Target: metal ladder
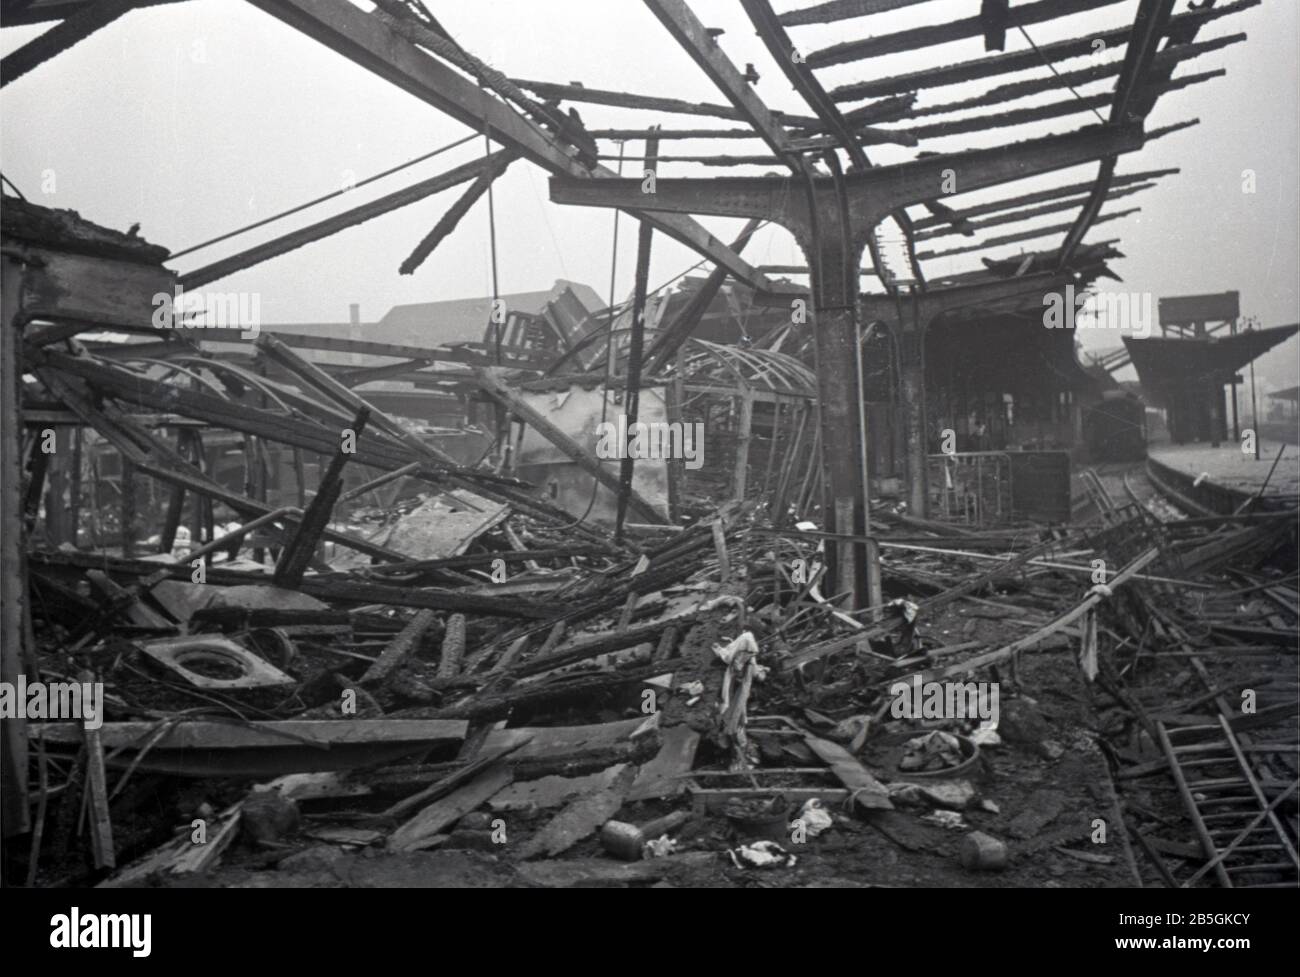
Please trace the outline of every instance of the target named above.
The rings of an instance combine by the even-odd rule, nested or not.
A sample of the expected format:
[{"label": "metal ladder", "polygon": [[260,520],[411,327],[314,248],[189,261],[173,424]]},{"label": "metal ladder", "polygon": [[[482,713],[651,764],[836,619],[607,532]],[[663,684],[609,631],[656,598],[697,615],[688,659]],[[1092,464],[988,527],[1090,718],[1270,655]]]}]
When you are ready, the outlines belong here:
[{"label": "metal ladder", "polygon": [[1247,755],[1261,756],[1269,752],[1295,750],[1292,744],[1243,744],[1223,714],[1213,724],[1167,727],[1163,721],[1155,721],[1159,743],[1208,861],[1179,885],[1186,889],[1211,872],[1221,887],[1295,888],[1300,882],[1300,862],[1291,832],[1278,815],[1278,807],[1300,788],[1300,779],[1293,782],[1270,801]]}]

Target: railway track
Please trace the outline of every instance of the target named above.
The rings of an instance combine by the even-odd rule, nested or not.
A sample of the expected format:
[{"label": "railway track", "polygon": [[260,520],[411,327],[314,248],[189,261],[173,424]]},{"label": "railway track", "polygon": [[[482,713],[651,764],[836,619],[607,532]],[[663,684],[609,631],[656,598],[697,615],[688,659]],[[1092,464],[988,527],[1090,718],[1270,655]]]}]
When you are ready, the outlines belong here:
[{"label": "railway track", "polygon": [[[1214,713],[1213,718],[1189,724],[1172,716],[1153,720],[1153,733],[1183,808],[1202,850],[1204,861],[1173,874],[1161,865],[1166,884],[1181,887],[1212,885],[1225,888],[1295,888],[1300,880],[1300,859],[1297,855],[1294,807],[1300,780],[1295,775],[1299,747],[1293,726],[1283,722],[1281,735],[1247,715],[1225,695],[1222,668],[1233,656],[1192,639],[1169,613],[1154,607],[1153,623],[1169,649],[1180,654],[1193,671]],[[1081,478],[1086,493],[1104,525],[1115,525],[1140,507],[1164,523],[1211,514],[1167,485],[1141,463],[1128,465],[1111,464],[1084,471]],[[1294,627],[1299,616],[1289,588],[1263,588],[1263,593],[1277,608],[1272,625]],[[1229,613],[1235,602],[1232,593],[1211,596],[1215,614]]]}]

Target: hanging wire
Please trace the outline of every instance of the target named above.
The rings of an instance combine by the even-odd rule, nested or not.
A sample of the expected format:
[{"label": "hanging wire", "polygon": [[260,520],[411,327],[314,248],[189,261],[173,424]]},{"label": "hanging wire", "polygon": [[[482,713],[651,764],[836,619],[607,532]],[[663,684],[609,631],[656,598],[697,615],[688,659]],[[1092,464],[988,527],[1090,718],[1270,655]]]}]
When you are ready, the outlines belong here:
[{"label": "hanging wire", "polygon": [[[492,297],[491,316],[494,324],[495,358],[496,365],[501,366],[502,331],[505,324],[503,313],[498,322],[499,302],[498,270],[493,185],[494,181],[490,181],[487,188],[491,265]],[[490,125],[484,132],[485,156],[491,156]]]},{"label": "hanging wire", "polygon": [[181,257],[196,251],[224,241],[296,213],[393,174],[439,155],[476,138],[476,134],[471,134],[421,156],[412,159],[349,186],[345,187],[237,229],[171,254],[169,260]]},{"label": "hanging wire", "polygon": [[[1066,82],[1050,59],[1046,58],[1023,26],[1018,24],[1018,30],[1055,76],[1073,93],[1076,98],[1082,102],[1083,98],[1073,85]],[[1092,112],[1103,125],[1107,122],[1097,110],[1093,107]]]},{"label": "hanging wire", "polygon": [[[606,370],[602,390],[601,425],[607,422],[608,392],[611,375],[610,367],[615,342],[613,326],[615,305],[614,300],[617,263],[617,248],[620,211],[616,208],[614,212],[613,237],[609,294],[609,301],[611,314],[608,326],[608,335],[609,352],[606,357]],[[601,483],[593,477],[592,491],[586,508],[581,516],[574,522],[560,528],[572,528],[584,523],[591,513]],[[625,143],[620,140],[617,174],[620,177],[623,168]]]}]

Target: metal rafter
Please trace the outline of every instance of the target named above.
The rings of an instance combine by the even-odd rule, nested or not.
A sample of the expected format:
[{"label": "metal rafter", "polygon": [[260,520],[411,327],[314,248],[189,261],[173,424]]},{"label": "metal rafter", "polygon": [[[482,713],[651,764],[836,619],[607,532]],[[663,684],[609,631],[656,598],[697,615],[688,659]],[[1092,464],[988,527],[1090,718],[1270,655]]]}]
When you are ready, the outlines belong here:
[{"label": "metal rafter", "polygon": [[[1111,125],[1122,125],[1131,122],[1130,105],[1139,86],[1147,82],[1160,39],[1166,35],[1172,14],[1173,0],[1141,0],[1135,19],[1133,32],[1117,85],[1110,118]],[[1069,228],[1061,250],[1061,265],[1067,263],[1087,232],[1098,220],[1101,208],[1106,199],[1118,160],[1114,155],[1102,160],[1095,186],[1073,225]],[[1209,6],[1216,0],[1207,0]],[[1143,111],[1137,118],[1145,117]]]},{"label": "metal rafter", "polygon": [[[800,95],[841,147],[846,150],[855,169],[867,169],[872,165],[860,143],[860,135],[854,132],[824,88],[800,57],[796,57],[796,49],[767,0],[741,0],[744,9],[774,60]],[[915,254],[911,221],[905,210],[898,210],[893,216],[906,237],[908,258],[913,278],[919,282],[925,281]],[[883,283],[890,281],[874,236],[868,249],[874,270]]]},{"label": "metal rafter", "polygon": [[[551,134],[504,103],[346,0],[250,0],[254,5],[475,130],[490,129],[494,138],[553,173],[595,180],[614,178],[614,172],[601,165],[588,170]],[[763,276],[694,219],[684,215],[651,214],[631,208],[627,212],[686,245],[759,291],[778,292],[789,290]]]},{"label": "metal rafter", "polygon": [[795,173],[804,173],[806,165],[801,156],[790,147],[790,137],[773,113],[755,93],[746,79],[683,0],[645,0],[646,4],[674,38],[768,145]]}]

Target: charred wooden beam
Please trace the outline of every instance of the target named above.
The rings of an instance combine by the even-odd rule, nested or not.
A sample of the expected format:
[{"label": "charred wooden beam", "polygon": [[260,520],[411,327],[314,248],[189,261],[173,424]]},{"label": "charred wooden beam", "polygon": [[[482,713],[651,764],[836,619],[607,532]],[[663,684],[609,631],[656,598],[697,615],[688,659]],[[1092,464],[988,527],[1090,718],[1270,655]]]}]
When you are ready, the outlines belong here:
[{"label": "charred wooden beam", "polygon": [[72,12],[61,22],[7,55],[0,62],[0,86],[4,86],[66,50],[120,17],[139,4],[139,0],[98,0]]},{"label": "charred wooden beam", "polygon": [[[1136,114],[1130,112],[1139,88],[1152,83],[1151,72],[1160,40],[1165,36],[1172,14],[1173,0],[1141,0],[1134,22],[1134,30],[1117,83],[1110,118],[1111,124],[1122,124],[1143,119],[1154,102],[1154,96],[1144,103],[1143,110]],[[1061,263],[1068,262],[1088,231],[1097,221],[1118,162],[1117,156],[1103,158],[1099,168],[1096,184],[1074,223],[1068,229],[1061,250]]]},{"label": "charred wooden beam", "polygon": [[[1079,86],[1117,76],[1122,69],[1122,62],[1109,62],[1101,65],[1092,65],[1072,71],[1056,73],[1042,78],[1034,78],[998,86],[980,95],[971,98],[924,107],[910,114],[916,117],[945,114],[993,105],[1001,102],[1012,101],[1039,93],[1061,90],[1069,86]],[[1182,45],[1160,52],[1156,57],[1155,65],[1171,69],[1182,62],[1245,40],[1248,35],[1239,33],[1198,44]]]},{"label": "charred wooden beam", "polygon": [[380,682],[406,661],[414,652],[425,635],[437,621],[437,616],[433,611],[426,609],[418,612],[411,620],[385,648],[378,658],[367,670],[359,680],[361,684],[366,684]]},{"label": "charred wooden beam", "polygon": [[[696,102],[593,88],[577,83],[561,84],[549,82],[515,79],[514,83],[543,97],[590,104],[596,104],[635,109],[642,109],[668,113],[741,120],[746,118],[739,110],[731,106],[712,103]],[[775,117],[790,125],[814,124],[817,120],[810,117],[774,112]]]},{"label": "charred wooden beam", "polygon": [[[861,147],[858,133],[853,131],[811,69],[802,59],[793,56],[795,47],[774,13],[768,0],[742,0],[742,5],[770,53],[796,90],[817,115],[823,127],[848,154],[855,169],[866,169],[872,164]],[[924,285],[924,275],[914,256],[912,221],[904,208],[900,208],[891,215],[904,234],[908,259],[913,278]],[[873,233],[868,239],[868,250],[875,273],[888,288],[893,289]],[[832,157],[827,161],[838,178],[839,168],[838,160]],[[856,123],[861,129],[867,120],[865,116]]]},{"label": "charred wooden beam", "polygon": [[[1112,103],[1113,96],[1110,92],[1080,98],[1072,97],[1041,105],[911,127],[907,130],[908,134],[918,139],[943,137],[1007,127],[1103,109]],[[1226,73],[1222,68],[1217,70],[1193,74],[1158,86],[1162,93],[1177,90],[1222,76]]]},{"label": "charred wooden beam", "polygon": [[363,408],[352,422],[351,428],[341,432],[342,443],[336,450],[319,483],[318,488],[303,516],[296,532],[282,551],[273,577],[275,585],[291,589],[298,587],[332,515],[342,489],[344,468],[355,452],[355,446],[369,418],[369,411]]},{"label": "charred wooden beam", "polygon": [[743,118],[757,131],[773,152],[796,172],[802,172],[803,162],[789,147],[789,136],[777,118],[752,89],[750,84],[683,0],[644,0],[647,5],[678,43],[736,108]]},{"label": "charred wooden beam", "polygon": [[[987,239],[979,243],[940,251],[922,252],[918,254],[918,258],[927,259],[945,257],[974,252],[1001,245],[1010,244],[1066,232],[1071,228],[1071,224],[1060,224],[1047,227],[1037,228]],[[1093,223],[1094,225],[1109,222],[1139,212],[1141,208],[1132,208],[1099,217]]]},{"label": "charred wooden beam", "polygon": [[179,283],[183,288],[192,289],[209,283],[395,210],[472,179],[497,163],[507,152],[503,150],[490,156],[464,164],[453,169],[311,225],[205,266],[180,276]]},{"label": "charred wooden beam", "polygon": [[[886,96],[955,84],[1038,67],[1045,61],[1054,62],[1092,54],[1098,41],[1108,47],[1126,45],[1133,31],[1131,26],[1042,45],[1022,51],[967,61],[936,68],[930,68],[885,78],[853,83],[834,89],[830,95],[839,102]],[[1193,25],[1198,27],[1215,19],[1260,5],[1261,0],[1239,0],[1219,8],[1194,9],[1171,18],[1169,29],[1172,35]]]},{"label": "charred wooden beam", "polygon": [[[747,129],[665,129],[656,131],[662,140],[707,139],[761,139],[757,132]],[[917,143],[906,130],[878,128],[855,129],[859,144],[864,146],[877,145],[896,145],[913,146]],[[652,130],[646,129],[603,129],[592,131],[593,138],[612,140],[630,140],[647,138]],[[801,151],[808,146],[809,140],[801,138],[792,138],[790,148]],[[694,161],[694,157],[673,157],[681,161]],[[777,157],[762,157],[763,160],[775,161]],[[758,157],[746,157],[757,163]],[[726,157],[707,157],[725,159]]]},{"label": "charred wooden beam", "polygon": [[[891,34],[840,43],[811,53],[806,58],[806,63],[815,68],[924,48],[985,34],[986,23],[983,17],[977,15],[964,19],[905,30]],[[1040,0],[1014,8],[1007,15],[1007,26],[1026,26],[1111,5],[1119,0]]]},{"label": "charred wooden beam", "polygon": [[[1093,182],[1087,181],[971,206],[953,210],[953,217],[929,217],[918,220],[915,226],[919,231],[951,223],[953,218],[967,220],[983,215],[1085,193],[1091,190]],[[1178,167],[1134,173],[1117,178],[1112,184],[1117,187],[1152,181],[1160,177],[1180,173]]]},{"label": "charred wooden beam", "polygon": [[[990,227],[1010,223],[1015,223],[1054,213],[1075,209],[1087,201],[1088,197],[1074,197],[1023,209],[1005,212],[982,220],[974,220],[967,223],[968,233],[985,230]],[[1153,182],[1126,187],[1112,189],[1107,195],[1107,200],[1112,200],[1127,196],[1155,186]],[[955,228],[939,227],[917,234],[917,240],[931,239],[958,233]]]},{"label": "charred wooden beam", "polygon": [[484,168],[465,191],[438,221],[429,233],[403,262],[399,268],[399,274],[408,275],[417,270],[438,245],[452,232],[474,204],[506,170],[517,157],[513,152],[505,151],[494,156],[493,161]]},{"label": "charred wooden beam", "polygon": [[[553,616],[554,608],[516,595],[495,597],[438,588],[391,585],[355,580],[341,580],[310,575],[304,577],[298,589],[302,593],[327,601],[347,602],[362,605],[378,604],[500,617],[540,620]],[[111,574],[147,577],[165,570],[168,578],[189,581],[193,571],[188,564],[163,565],[147,560],[128,560],[99,553],[83,553],[70,551],[38,552],[31,553],[30,562],[42,566],[71,566],[86,569],[101,569]],[[219,564],[206,570],[207,583],[218,587],[256,585],[266,585],[267,579],[263,573],[228,570]]]},{"label": "charred wooden beam", "polygon": [[831,0],[812,6],[795,9],[779,15],[779,23],[784,26],[795,26],[811,24],[829,23],[852,18],[887,12],[925,2],[925,0]]},{"label": "charred wooden beam", "polygon": [[817,116],[819,121],[849,154],[855,167],[866,168],[870,163],[845,119],[809,67],[801,59],[793,56],[796,48],[776,16],[767,0],[742,0],[742,6],[773,58],[796,90]]},{"label": "charred wooden beam", "polygon": [[466,622],[463,614],[453,614],[447,619],[437,672],[438,678],[451,678],[458,674],[466,648]]},{"label": "charred wooden beam", "polygon": [[436,465],[455,466],[455,461],[450,456],[419,438],[386,414],[376,408],[353,390],[341,383],[318,366],[306,360],[274,336],[264,333],[258,337],[256,344],[259,351],[290,372],[298,379],[322,393],[336,403],[356,412],[364,411],[385,434],[401,442],[421,457]]},{"label": "charred wooden beam", "polygon": [[[51,21],[68,19],[87,9],[96,5],[97,0],[4,0],[0,7],[0,19],[5,27],[27,26]],[[136,0],[135,6],[146,7],[179,2],[179,0]]]}]

